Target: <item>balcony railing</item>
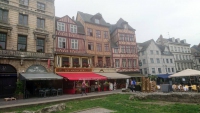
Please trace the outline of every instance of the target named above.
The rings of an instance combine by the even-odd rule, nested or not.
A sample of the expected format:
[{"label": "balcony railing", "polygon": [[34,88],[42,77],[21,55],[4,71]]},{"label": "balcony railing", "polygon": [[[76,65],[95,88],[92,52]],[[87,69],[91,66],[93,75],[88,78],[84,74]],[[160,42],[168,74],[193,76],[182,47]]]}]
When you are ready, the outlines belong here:
[{"label": "balcony railing", "polygon": [[0,56],[11,57],[16,57],[31,58],[53,58],[53,54],[51,53],[45,53],[31,52],[25,52],[13,50],[0,50]]}]

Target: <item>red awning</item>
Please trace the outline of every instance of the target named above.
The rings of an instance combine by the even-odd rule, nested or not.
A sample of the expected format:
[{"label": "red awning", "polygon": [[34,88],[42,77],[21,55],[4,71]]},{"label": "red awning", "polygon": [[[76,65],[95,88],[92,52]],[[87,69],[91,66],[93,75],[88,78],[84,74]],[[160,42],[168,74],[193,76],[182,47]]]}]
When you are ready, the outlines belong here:
[{"label": "red awning", "polygon": [[89,73],[56,73],[61,76],[69,79],[70,80],[106,80],[107,78],[103,76],[99,75],[95,73],[91,73],[93,72]]}]

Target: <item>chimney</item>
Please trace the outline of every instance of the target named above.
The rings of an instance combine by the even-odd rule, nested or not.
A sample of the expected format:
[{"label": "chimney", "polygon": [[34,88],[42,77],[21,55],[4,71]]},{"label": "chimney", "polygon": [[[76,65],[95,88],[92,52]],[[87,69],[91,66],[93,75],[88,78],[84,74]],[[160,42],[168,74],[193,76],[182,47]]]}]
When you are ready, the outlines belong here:
[{"label": "chimney", "polygon": [[73,15],[72,20],[74,20],[74,16]]}]

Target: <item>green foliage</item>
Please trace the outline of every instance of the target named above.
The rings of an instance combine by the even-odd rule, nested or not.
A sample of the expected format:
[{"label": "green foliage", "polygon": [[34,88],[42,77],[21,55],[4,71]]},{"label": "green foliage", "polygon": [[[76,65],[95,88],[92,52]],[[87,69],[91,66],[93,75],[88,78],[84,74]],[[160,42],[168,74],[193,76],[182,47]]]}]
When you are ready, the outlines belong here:
[{"label": "green foliage", "polygon": [[155,75],[149,75],[151,76],[147,76],[149,77],[151,81],[156,81],[157,78],[159,78]]},{"label": "green foliage", "polygon": [[15,93],[16,95],[20,95],[23,94],[24,90],[24,83],[23,82],[18,80],[16,83],[16,88]]}]

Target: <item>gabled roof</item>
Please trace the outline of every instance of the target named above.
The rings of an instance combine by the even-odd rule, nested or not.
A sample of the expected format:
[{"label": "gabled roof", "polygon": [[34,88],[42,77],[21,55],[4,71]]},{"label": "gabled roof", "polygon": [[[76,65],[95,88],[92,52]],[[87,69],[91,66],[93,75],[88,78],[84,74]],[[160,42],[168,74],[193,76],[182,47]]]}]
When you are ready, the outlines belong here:
[{"label": "gabled roof", "polygon": [[124,29],[124,28],[123,24],[127,24],[128,26],[129,31],[130,30],[134,30],[134,31],[136,30],[132,28],[128,23],[129,22],[127,22],[121,18],[117,21],[117,23],[113,25],[110,24],[110,33],[114,32],[116,29]]},{"label": "gabled roof", "polygon": [[141,43],[137,43],[137,45],[141,46],[143,48],[139,51],[142,52],[140,51],[145,51],[148,47],[152,41],[155,42],[152,38],[151,40],[149,40],[145,42]]},{"label": "gabled roof", "polygon": [[[89,14],[78,11],[78,15],[79,13],[80,15],[83,20],[84,21],[88,23],[95,24],[96,25],[100,25],[104,26],[109,27],[109,24],[107,23],[106,22],[103,18],[101,14],[99,13],[98,13],[94,15]],[[99,24],[96,24],[93,19],[95,18],[98,18],[99,20]]]},{"label": "gabled roof", "polygon": [[200,47],[197,45],[193,45],[191,48],[195,49],[196,51],[200,52]]},{"label": "gabled roof", "polygon": [[[77,33],[79,34],[83,34],[84,36],[85,33],[84,26],[78,21],[72,19],[67,15],[66,16],[60,17],[55,17],[55,20],[56,22],[59,21],[59,19],[67,17],[70,18],[77,26]],[[57,24],[58,23],[56,23],[56,24]]]},{"label": "gabled roof", "polygon": [[156,44],[159,49],[161,50],[161,54],[164,55],[173,55],[170,51],[166,52],[165,49],[166,47],[169,51],[169,47],[167,46],[162,45],[158,44]]}]

